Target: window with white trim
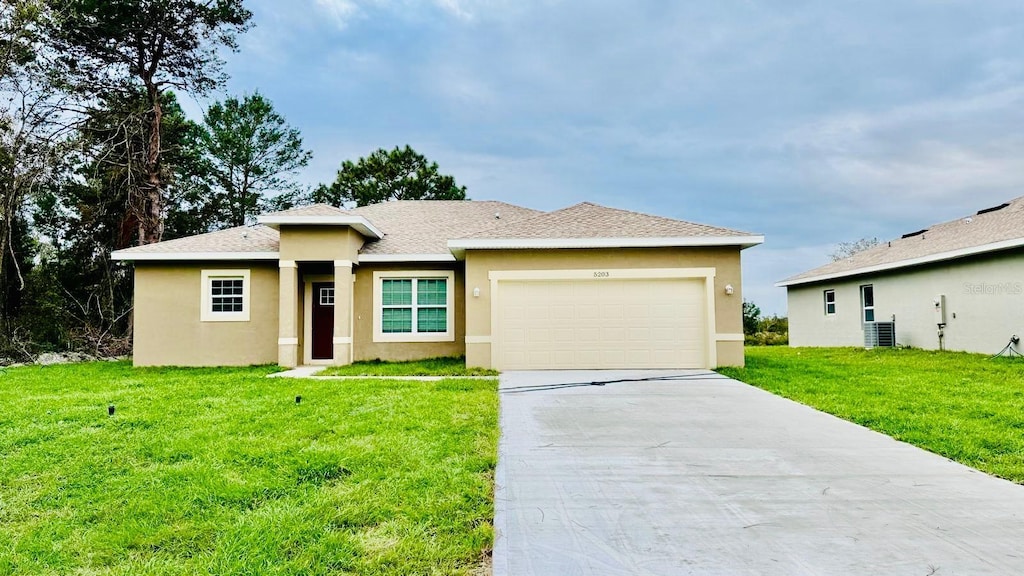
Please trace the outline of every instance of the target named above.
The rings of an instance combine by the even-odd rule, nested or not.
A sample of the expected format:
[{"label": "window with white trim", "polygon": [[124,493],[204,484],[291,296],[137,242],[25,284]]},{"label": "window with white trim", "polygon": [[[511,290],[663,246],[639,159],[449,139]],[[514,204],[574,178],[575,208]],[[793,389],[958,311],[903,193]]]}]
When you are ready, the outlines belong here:
[{"label": "window with white trim", "polygon": [[875,322],[875,307],[873,291],[873,285],[862,285],[861,289],[862,311],[863,309],[862,322]]},{"label": "window with white trim", "polygon": [[335,301],[335,292],[334,287],[321,287],[319,290],[319,304],[322,306],[333,306]]},{"label": "window with white trim", "polygon": [[250,321],[250,270],[201,270],[201,321],[207,322],[228,321]]},{"label": "window with white trim", "polygon": [[830,289],[824,291],[824,297],[825,315],[835,315],[836,311],[836,299],[835,290]]},{"label": "window with white trim", "polygon": [[450,271],[431,271],[413,272],[387,271],[374,273],[375,293],[375,341],[409,342],[422,341],[454,341],[454,294],[454,273]]}]

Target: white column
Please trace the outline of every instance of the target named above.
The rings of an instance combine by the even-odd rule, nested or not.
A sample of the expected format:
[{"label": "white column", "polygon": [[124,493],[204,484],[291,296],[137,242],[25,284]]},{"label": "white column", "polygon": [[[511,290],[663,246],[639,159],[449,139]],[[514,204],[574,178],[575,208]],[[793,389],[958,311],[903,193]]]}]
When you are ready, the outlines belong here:
[{"label": "white column", "polygon": [[298,343],[298,276],[296,263],[292,261],[279,261],[279,315],[278,364],[283,367],[295,367],[299,364]]},{"label": "white column", "polygon": [[333,364],[338,365],[343,365],[351,363],[353,342],[352,325],[353,312],[351,308],[353,300],[353,262],[346,260],[336,260],[334,264],[334,290],[335,294],[334,307],[333,350]]}]

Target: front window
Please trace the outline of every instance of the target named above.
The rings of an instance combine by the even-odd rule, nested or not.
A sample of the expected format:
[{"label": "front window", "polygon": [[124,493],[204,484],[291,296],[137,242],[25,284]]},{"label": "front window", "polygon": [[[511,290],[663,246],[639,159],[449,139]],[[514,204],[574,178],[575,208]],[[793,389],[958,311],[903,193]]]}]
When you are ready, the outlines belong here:
[{"label": "front window", "polygon": [[201,311],[201,321],[207,322],[226,321],[249,321],[249,308],[250,274],[249,270],[202,270],[201,275],[202,292]]},{"label": "front window", "polygon": [[376,311],[375,316],[375,341],[454,341],[454,332],[452,328],[453,314],[453,289],[454,273],[447,271],[410,273],[392,272],[375,272]]},{"label": "front window", "polygon": [[824,293],[825,315],[834,315],[836,312],[836,298],[834,290],[825,290]]},{"label": "front window", "polygon": [[863,314],[862,318],[863,322],[875,322],[875,308],[873,292],[873,285],[865,285],[861,287],[861,297],[863,310]]}]

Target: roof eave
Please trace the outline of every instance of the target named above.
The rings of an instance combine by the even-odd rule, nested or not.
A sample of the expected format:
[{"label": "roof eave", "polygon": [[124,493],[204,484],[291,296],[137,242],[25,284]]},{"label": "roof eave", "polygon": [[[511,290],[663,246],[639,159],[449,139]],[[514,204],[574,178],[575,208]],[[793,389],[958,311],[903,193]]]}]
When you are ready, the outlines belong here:
[{"label": "roof eave", "polygon": [[266,215],[256,218],[259,223],[270,227],[279,230],[281,225],[306,225],[329,226],[350,226],[366,237],[379,240],[385,234],[364,217],[355,215],[317,216],[287,215]]},{"label": "roof eave", "polygon": [[415,262],[452,262],[456,261],[456,257],[452,253],[446,254],[359,254],[359,263],[392,263]]},{"label": "roof eave", "polygon": [[279,260],[279,252],[133,252],[131,248],[112,252],[110,259],[120,261],[224,261]]},{"label": "roof eave", "polygon": [[850,270],[801,278],[793,278],[777,282],[775,287],[789,287],[810,284],[879,272],[883,272],[908,267],[955,259],[1024,246],[1024,237],[965,248],[882,264],[858,268]]},{"label": "roof eave", "polygon": [[562,249],[639,248],[674,247],[701,247],[734,246],[744,249],[764,243],[764,235],[744,235],[738,236],[651,237],[597,238],[543,238],[525,239],[507,238],[485,239],[454,239],[448,241],[448,247],[458,259],[464,258],[465,250],[487,250]]}]

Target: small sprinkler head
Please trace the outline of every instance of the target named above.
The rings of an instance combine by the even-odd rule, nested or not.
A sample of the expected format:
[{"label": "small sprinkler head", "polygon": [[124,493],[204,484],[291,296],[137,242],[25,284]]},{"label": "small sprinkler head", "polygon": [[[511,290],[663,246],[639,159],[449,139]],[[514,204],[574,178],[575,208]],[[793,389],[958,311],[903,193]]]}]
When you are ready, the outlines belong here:
[{"label": "small sprinkler head", "polygon": [[295,402],[296,404],[300,404],[302,400],[302,396],[301,395],[297,395],[295,398]]},{"label": "small sprinkler head", "polygon": [[108,406],[108,416],[113,416],[115,413],[115,405],[111,404],[109,405]]}]

